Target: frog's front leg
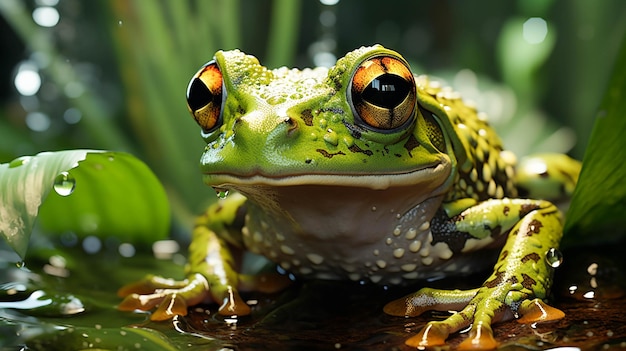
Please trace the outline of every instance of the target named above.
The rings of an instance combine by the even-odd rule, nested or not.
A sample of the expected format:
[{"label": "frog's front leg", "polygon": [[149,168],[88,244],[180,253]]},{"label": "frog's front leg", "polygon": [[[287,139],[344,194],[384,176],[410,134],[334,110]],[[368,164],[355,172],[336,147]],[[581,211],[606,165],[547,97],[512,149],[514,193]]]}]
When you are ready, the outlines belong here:
[{"label": "frog's front leg", "polygon": [[[539,322],[559,319],[565,316],[562,312],[543,303],[551,284],[554,258],[562,233],[562,221],[560,211],[550,202],[538,200],[505,199],[499,200],[494,199],[473,206],[452,216],[447,223],[460,235],[470,236],[462,252],[473,251],[491,243],[499,235],[508,235],[492,274],[480,288],[468,291],[423,289],[416,293],[390,303],[385,308],[386,312],[393,315],[414,316],[428,310],[461,310],[444,320],[429,323],[415,336],[407,340],[407,344],[413,346],[432,346],[444,344],[449,334],[471,326],[468,338],[460,345],[460,349],[492,349],[498,345],[492,334],[491,323],[517,317],[520,323]],[[459,205],[472,200],[461,200]],[[448,209],[454,209],[453,203]]]},{"label": "frog's front leg", "polygon": [[[186,269],[186,275],[187,279],[180,281],[154,276],[148,276],[144,280],[122,287],[117,294],[125,298],[118,307],[120,310],[131,311],[137,309],[148,311],[157,306],[156,310],[151,316],[151,320],[166,320],[178,315],[187,315],[187,307],[209,300],[220,304],[219,313],[223,315],[246,315],[250,313],[250,308],[239,295],[237,288],[239,284],[239,277],[234,268],[235,262],[227,244],[223,238],[240,229],[235,224],[239,210],[246,200],[243,196],[235,194],[224,202],[213,206],[202,216],[197,221],[193,233],[192,243],[189,248],[189,259]],[[237,241],[236,234],[233,239]]]}]

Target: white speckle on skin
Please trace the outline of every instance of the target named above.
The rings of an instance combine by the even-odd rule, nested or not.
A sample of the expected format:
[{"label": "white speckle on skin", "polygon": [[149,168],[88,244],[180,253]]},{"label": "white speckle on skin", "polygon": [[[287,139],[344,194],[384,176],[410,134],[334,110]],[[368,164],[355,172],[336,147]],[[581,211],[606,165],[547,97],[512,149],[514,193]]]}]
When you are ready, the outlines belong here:
[{"label": "white speckle on skin", "polygon": [[387,262],[383,260],[377,260],[376,263],[377,266],[382,269],[386,268],[387,264]]},{"label": "white speckle on skin", "polygon": [[352,273],[348,275],[349,279],[353,281],[357,281],[361,279],[361,275],[358,273]]},{"label": "white speckle on skin", "polygon": [[416,271],[412,271],[414,272],[407,273],[402,275],[403,278],[406,279],[417,279],[419,277],[419,273]]},{"label": "white speckle on skin", "polygon": [[310,274],[314,271],[311,268],[307,267],[301,267],[299,270],[301,274],[306,275]]},{"label": "white speckle on skin", "polygon": [[252,236],[253,241],[257,243],[259,243],[263,242],[263,235],[259,232],[257,231],[256,230]]},{"label": "white speckle on skin", "polygon": [[483,165],[483,170],[482,177],[485,182],[489,182],[492,180],[491,169],[487,163],[486,163],[484,164]]},{"label": "white speckle on skin", "polygon": [[423,232],[429,229],[430,227],[430,222],[428,221],[424,221],[424,223],[422,223],[422,224],[419,228],[419,230]]},{"label": "white speckle on skin", "polygon": [[431,257],[424,257],[422,260],[422,264],[427,266],[432,264],[433,262],[433,258]]},{"label": "white speckle on skin", "polygon": [[452,257],[453,256],[453,252],[452,252],[447,244],[442,242],[439,242],[433,246],[433,254],[438,256],[439,258],[444,259],[448,259]]},{"label": "white speckle on skin", "polygon": [[494,180],[492,179],[489,183],[488,185],[487,192],[492,197],[496,195],[496,185]]},{"label": "white speckle on skin", "polygon": [[393,277],[389,279],[389,283],[392,285],[400,285],[403,281],[404,280],[400,277]]},{"label": "white speckle on skin", "polygon": [[420,250],[421,246],[421,241],[417,240],[414,240],[409,246],[409,250],[414,253],[418,252]]},{"label": "white speckle on skin", "polygon": [[[405,235],[405,238],[408,240],[414,240],[417,235],[417,230],[414,228],[410,228]],[[420,228],[421,230],[421,227]]]},{"label": "white speckle on skin", "polygon": [[477,170],[474,168],[473,168],[469,175],[470,179],[472,182],[476,182],[476,181],[478,177]]},{"label": "white speckle on skin", "polygon": [[395,236],[399,236],[402,232],[402,227],[399,225],[395,227],[393,231],[393,235]]},{"label": "white speckle on skin", "polygon": [[314,264],[318,265],[324,262],[324,257],[320,255],[314,253],[310,253],[305,256],[309,259],[307,260],[311,261]]},{"label": "white speckle on skin", "polygon": [[393,239],[391,238],[387,238],[385,242],[387,246],[388,245],[391,245],[393,243]]},{"label": "white speckle on skin", "polygon": [[370,276],[370,281],[374,283],[377,283],[381,281],[383,277],[380,275],[374,275]]},{"label": "white speckle on skin", "polygon": [[286,245],[281,245],[280,248],[281,252],[288,255],[293,255],[295,252],[292,248]]},{"label": "white speckle on skin", "polygon": [[452,263],[452,264],[447,265],[444,270],[449,272],[453,272],[457,271],[458,267],[456,263]]},{"label": "white speckle on skin", "polygon": [[278,241],[284,241],[285,239],[284,235],[280,234],[281,233],[276,233],[276,235],[275,236]]},{"label": "white speckle on skin", "polygon": [[464,179],[460,179],[458,183],[460,188],[464,190],[467,188],[467,184],[465,180]]},{"label": "white speckle on skin", "polygon": [[283,261],[285,262],[281,262],[280,265],[283,269],[288,270],[291,268],[291,264],[289,262]]},{"label": "white speckle on skin", "polygon": [[422,257],[428,257],[430,254],[430,248],[431,247],[427,246],[423,248],[422,248],[419,253]]},{"label": "white speckle on skin", "polygon": [[353,266],[349,264],[344,264],[346,263],[342,264],[341,265],[342,269],[347,272],[355,272],[356,270],[357,269]]},{"label": "white speckle on skin", "polygon": [[374,251],[373,249],[373,254],[374,256],[378,256],[380,253],[381,252],[377,249],[375,249]]},{"label": "white speckle on skin", "polygon": [[403,257],[405,252],[406,251],[402,248],[398,248],[393,251],[393,256],[398,259]]},{"label": "white speckle on skin", "polygon": [[409,264],[405,264],[401,266],[401,269],[406,272],[411,272],[415,270],[417,266],[416,264],[411,263]]}]

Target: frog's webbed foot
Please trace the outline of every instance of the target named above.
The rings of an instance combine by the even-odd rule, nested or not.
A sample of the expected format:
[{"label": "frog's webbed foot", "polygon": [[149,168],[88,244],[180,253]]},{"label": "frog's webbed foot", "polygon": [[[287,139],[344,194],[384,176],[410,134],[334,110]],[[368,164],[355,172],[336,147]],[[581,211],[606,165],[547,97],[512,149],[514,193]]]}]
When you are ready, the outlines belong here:
[{"label": "frog's webbed foot", "polygon": [[459,350],[486,350],[496,348],[498,344],[493,335],[491,324],[517,317],[518,323],[536,323],[552,321],[560,319],[564,316],[563,312],[546,304],[537,298],[531,300],[519,295],[517,291],[512,291],[501,293],[489,287],[463,291],[459,290],[441,290],[424,288],[415,293],[387,304],[384,309],[386,313],[398,316],[416,316],[428,310],[448,311],[453,310],[461,310],[442,321],[429,322],[420,332],[406,341],[407,345],[415,347],[429,347],[443,345],[450,334],[471,326],[468,338],[459,345]]},{"label": "frog's webbed foot", "polygon": [[190,275],[187,279],[180,281],[154,276],[149,276],[138,282],[127,285],[118,290],[118,295],[125,298],[118,306],[119,310],[127,311],[140,310],[147,311],[157,307],[150,318],[154,321],[160,321],[170,319],[177,315],[186,315],[188,306],[192,306],[207,300],[222,303],[218,311],[222,315],[229,316],[236,315],[241,316],[250,314],[250,307],[245,303],[236,290],[229,286],[212,289],[208,281],[203,275],[196,273]]}]

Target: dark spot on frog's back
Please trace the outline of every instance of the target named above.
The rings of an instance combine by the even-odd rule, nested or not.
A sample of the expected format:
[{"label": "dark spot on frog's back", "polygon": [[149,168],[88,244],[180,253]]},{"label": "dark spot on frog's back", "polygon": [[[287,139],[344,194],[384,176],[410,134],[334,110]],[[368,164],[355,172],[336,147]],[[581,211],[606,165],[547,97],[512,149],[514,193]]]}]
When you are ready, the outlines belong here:
[{"label": "dark spot on frog's back", "polygon": [[332,158],[335,156],[340,155],[344,155],[346,154],[341,151],[334,153],[329,153],[328,151],[321,149],[317,149],[315,150],[324,156],[324,157],[328,158]]},{"label": "dark spot on frog's back", "polygon": [[522,273],[522,277],[523,279],[521,283],[522,286],[526,289],[532,290],[533,286],[537,284],[537,283],[533,278],[528,275],[524,273]]},{"label": "dark spot on frog's back", "polygon": [[359,147],[356,145],[351,145],[353,146],[349,147],[349,150],[354,153],[362,153],[368,156],[372,156],[373,154],[374,153],[370,150],[364,150]]},{"label": "dark spot on frog's back", "polygon": [[525,263],[531,260],[535,262],[537,262],[540,260],[540,256],[536,253],[530,253],[522,258],[520,262]]},{"label": "dark spot on frog's back", "polygon": [[311,109],[307,109],[301,112],[301,118],[307,126],[312,126],[313,124],[313,115]]},{"label": "dark spot on frog's back", "polygon": [[531,236],[540,232],[540,231],[543,226],[543,224],[538,220],[534,219],[529,223],[527,233],[526,231],[526,236]]}]

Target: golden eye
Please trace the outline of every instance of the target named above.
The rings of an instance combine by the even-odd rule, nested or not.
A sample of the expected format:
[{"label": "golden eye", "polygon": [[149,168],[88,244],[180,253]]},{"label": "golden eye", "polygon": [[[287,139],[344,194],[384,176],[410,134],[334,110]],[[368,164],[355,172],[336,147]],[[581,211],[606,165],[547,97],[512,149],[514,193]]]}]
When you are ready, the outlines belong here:
[{"label": "golden eye", "polygon": [[206,132],[210,131],[218,126],[221,114],[223,97],[223,78],[216,61],[210,61],[201,68],[194,76],[191,80],[188,86],[186,96],[188,108],[190,112],[196,121],[203,129]]},{"label": "golden eye", "polygon": [[415,114],[416,100],[416,91],[414,78],[408,66],[401,59],[391,56],[377,56],[365,60],[356,70],[352,78],[351,86],[348,92],[353,111],[360,121],[367,127],[388,132],[406,126]]}]

